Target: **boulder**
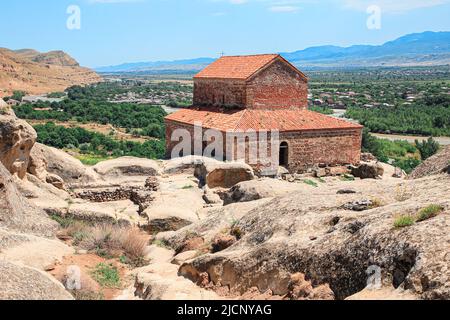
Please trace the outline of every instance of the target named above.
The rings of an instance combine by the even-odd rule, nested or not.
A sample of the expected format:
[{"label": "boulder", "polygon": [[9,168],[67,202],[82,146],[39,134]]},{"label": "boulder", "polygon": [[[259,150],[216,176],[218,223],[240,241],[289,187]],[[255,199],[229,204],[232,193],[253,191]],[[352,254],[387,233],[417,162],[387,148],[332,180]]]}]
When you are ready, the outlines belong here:
[{"label": "boulder", "polygon": [[373,205],[373,202],[370,200],[359,200],[355,201],[349,202],[343,205],[342,208],[346,210],[357,211],[363,211],[371,209]]},{"label": "boulder", "polygon": [[51,184],[57,188],[63,190],[65,190],[65,186],[64,182],[62,178],[54,174],[48,173],[46,176],[45,181],[50,184]]},{"label": "boulder", "polygon": [[[58,240],[39,237],[27,234],[18,234],[0,230],[0,260],[5,260],[11,262],[18,263],[44,271],[49,266],[62,261],[64,256],[74,254],[74,249]],[[2,243],[4,243],[4,249],[3,247]]]},{"label": "boulder", "polygon": [[382,165],[381,164],[372,162],[373,163],[362,163],[357,167],[353,167],[351,171],[352,175],[356,177],[358,177],[362,179],[378,179],[384,175],[384,169]]},{"label": "boulder", "polygon": [[240,162],[233,162],[231,163],[204,163],[196,166],[195,171],[195,175],[199,180],[202,186],[206,185],[210,188],[215,188],[219,187],[224,188],[230,188],[239,182],[251,180],[255,179],[254,173],[252,168],[248,165],[244,163]]},{"label": "boulder", "polygon": [[151,265],[142,269],[137,275],[135,285],[136,290],[135,294],[142,299],[147,300],[217,300],[221,298],[218,295],[211,291],[200,288],[190,281],[177,275],[178,266],[171,264],[160,264],[156,265]]},{"label": "boulder", "polygon": [[37,143],[38,144],[35,144],[31,150],[30,155],[30,159],[28,167],[28,172],[36,177],[42,181],[45,181],[48,174],[47,168],[48,164],[48,163],[43,151],[44,146]]},{"label": "boulder", "polygon": [[280,180],[266,178],[256,180],[241,182],[229,189],[229,191],[224,194],[224,205],[239,202],[248,202],[258,200],[260,199],[273,197],[291,192],[299,189],[300,186]]},{"label": "boulder", "polygon": [[185,157],[175,158],[164,162],[163,169],[163,173],[168,175],[181,174],[183,173],[188,174],[193,174],[196,166],[199,165],[208,163],[209,164],[219,164],[220,162],[214,159],[206,157],[200,156],[187,156]]},{"label": "boulder", "polygon": [[197,214],[193,211],[187,207],[183,207],[169,206],[163,205],[165,206],[152,206],[148,208],[144,211],[144,215],[148,220],[145,227],[148,231],[152,233],[156,232],[173,231],[178,230],[199,220]]},{"label": "boulder", "polygon": [[17,176],[21,179],[25,178],[29,163],[31,150],[37,138],[37,132],[26,122],[17,118],[11,110],[11,113],[4,114],[0,113],[0,161],[10,173]]},{"label": "boulder", "polygon": [[172,259],[171,263],[177,265],[181,265],[187,261],[193,259],[198,256],[199,252],[195,250],[191,250],[189,251],[185,251],[177,255]]},{"label": "boulder", "polygon": [[347,167],[343,166],[337,166],[335,167],[328,167],[318,168],[313,170],[314,176],[319,178],[323,177],[332,176],[339,176],[347,174],[351,173],[350,172],[350,171]]},{"label": "boulder", "polygon": [[59,189],[53,185],[39,179],[35,176],[29,173],[28,172],[26,179],[16,181],[16,184],[21,194],[31,203],[37,207],[42,209],[51,216],[55,212],[65,212],[70,202],[71,202],[69,193],[62,189]]},{"label": "boulder", "polygon": [[104,178],[111,179],[117,179],[133,177],[145,177],[146,180],[150,176],[155,176],[159,175],[159,166],[157,162],[153,160],[140,158],[130,157],[123,157],[114,159],[101,162],[97,164],[93,167],[94,171]]},{"label": "boulder", "polygon": [[73,298],[69,292],[67,292],[62,284],[52,277],[44,272],[36,269],[18,264],[0,260],[0,300],[73,300]]},{"label": "boulder", "polygon": [[158,263],[167,263],[171,261],[175,254],[175,251],[155,245],[151,245],[146,248],[145,253],[145,259],[149,261],[153,264]]},{"label": "boulder", "polygon": [[407,290],[400,288],[395,289],[394,287],[390,286],[386,286],[379,288],[367,288],[345,299],[348,300],[372,300],[377,301],[388,300],[392,301],[397,300],[407,300],[409,301],[414,300],[418,300],[418,297],[411,292]]},{"label": "boulder", "polygon": [[214,192],[209,188],[205,186],[204,191],[203,200],[208,204],[223,204],[223,202],[221,198],[218,194]]},{"label": "boulder", "polygon": [[39,143],[36,143],[31,152],[31,167],[29,167],[29,172],[39,177],[43,175],[44,170],[44,166],[46,163],[46,171],[59,177],[68,185],[87,184],[99,181],[100,177],[92,170],[83,165],[79,160],[61,150],[43,145]]}]

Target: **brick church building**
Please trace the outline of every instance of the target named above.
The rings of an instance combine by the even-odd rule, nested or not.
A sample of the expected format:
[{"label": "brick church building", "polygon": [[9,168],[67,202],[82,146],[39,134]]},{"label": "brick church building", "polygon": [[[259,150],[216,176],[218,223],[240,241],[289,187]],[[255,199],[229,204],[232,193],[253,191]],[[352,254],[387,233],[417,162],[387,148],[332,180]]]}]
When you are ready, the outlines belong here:
[{"label": "brick church building", "polygon": [[[353,164],[360,162],[362,131],[363,126],[317,113],[308,110],[308,79],[303,73],[279,55],[272,54],[268,55],[238,56],[224,56],[208,66],[194,77],[194,92],[193,107],[184,109],[165,117],[167,152],[168,156],[178,142],[171,139],[175,129],[186,129],[193,135],[195,124],[201,122],[203,130],[212,129],[222,133],[225,141],[227,132],[244,132],[249,129],[257,132],[275,130],[279,130],[279,145],[274,146],[279,153],[279,163],[271,165],[278,167],[278,165],[286,167],[290,172],[299,172],[319,164],[328,165]],[[260,165],[251,164],[257,171],[261,169]],[[208,144],[203,142],[204,148]]]}]

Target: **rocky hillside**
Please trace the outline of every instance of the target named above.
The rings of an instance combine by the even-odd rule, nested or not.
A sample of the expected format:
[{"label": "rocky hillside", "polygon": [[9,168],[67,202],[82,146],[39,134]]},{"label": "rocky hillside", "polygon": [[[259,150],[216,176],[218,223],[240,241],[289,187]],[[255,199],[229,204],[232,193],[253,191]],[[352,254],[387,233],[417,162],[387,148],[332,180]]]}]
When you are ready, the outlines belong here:
[{"label": "rocky hillside", "polygon": [[41,53],[32,49],[23,49],[21,50],[16,50],[13,52],[20,57],[38,63],[43,64],[64,66],[73,67],[79,67],[79,63],[74,59],[66,53],[62,51],[52,51],[45,53]]},{"label": "rocky hillside", "polygon": [[446,146],[437,154],[431,157],[414,170],[414,172],[410,174],[409,179],[415,179],[420,178],[431,175],[445,172],[450,173],[450,146]]},{"label": "rocky hillside", "polygon": [[39,94],[58,91],[62,91],[70,86],[80,84],[88,84],[101,81],[101,78],[93,71],[89,69],[81,67],[74,59],[67,54],[61,51],[54,51],[46,53],[41,53],[34,50],[28,49],[14,51],[2,48],[0,48],[0,96],[5,96],[12,93],[15,90],[21,90],[31,94]]},{"label": "rocky hillside", "polygon": [[[391,166],[365,162],[358,168],[335,168],[319,169],[303,175],[292,175],[280,172],[280,179],[257,179],[248,165],[237,163],[228,164],[199,157],[160,161],[128,157],[105,161],[89,168],[63,151],[35,143],[36,133],[9,110],[4,110],[0,116],[0,272],[9,276],[0,278],[0,299],[286,299],[450,299],[449,241],[450,217],[450,177],[448,173],[431,171],[419,179],[398,178]],[[98,267],[117,273],[116,283],[106,283],[100,276]],[[349,171],[369,179],[351,178]],[[81,287],[73,289],[78,278]]]}]

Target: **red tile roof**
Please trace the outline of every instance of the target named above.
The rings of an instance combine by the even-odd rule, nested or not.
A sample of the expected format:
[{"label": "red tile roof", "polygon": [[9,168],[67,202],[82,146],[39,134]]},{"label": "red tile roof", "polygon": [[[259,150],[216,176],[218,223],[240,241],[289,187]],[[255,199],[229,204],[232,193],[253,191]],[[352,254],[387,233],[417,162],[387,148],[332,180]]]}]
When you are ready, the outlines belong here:
[{"label": "red tile roof", "polygon": [[196,122],[201,122],[203,127],[223,131],[242,131],[252,129],[259,131],[263,130],[296,131],[306,131],[336,129],[359,129],[363,126],[351,122],[327,116],[307,110],[257,110],[247,109],[235,111],[223,111],[215,109],[193,108],[195,109],[183,109],[166,117],[166,120],[174,121],[192,125]]},{"label": "red tile roof", "polygon": [[263,55],[237,56],[225,56],[220,58],[208,66],[196,75],[194,78],[240,79],[245,80],[276,59],[281,56],[277,54],[267,54]]}]

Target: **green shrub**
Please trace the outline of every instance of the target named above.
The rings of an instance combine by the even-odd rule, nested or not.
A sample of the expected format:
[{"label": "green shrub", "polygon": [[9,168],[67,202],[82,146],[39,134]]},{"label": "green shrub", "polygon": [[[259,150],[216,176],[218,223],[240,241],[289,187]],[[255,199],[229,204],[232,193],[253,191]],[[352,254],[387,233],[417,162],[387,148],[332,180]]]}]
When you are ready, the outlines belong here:
[{"label": "green shrub", "polygon": [[426,141],[424,139],[421,143],[417,140],[415,141],[415,145],[416,147],[419,151],[421,155],[422,160],[425,160],[432,156],[438,152],[440,147],[439,143],[436,141],[431,137]]},{"label": "green shrub", "polygon": [[412,226],[415,222],[413,217],[405,215],[404,215],[397,218],[394,223],[394,227],[397,228],[402,228]]},{"label": "green shrub", "polygon": [[419,211],[416,217],[416,221],[419,222],[421,222],[432,218],[436,216],[444,210],[444,209],[442,206],[434,204],[432,204],[424,208]]},{"label": "green shrub", "polygon": [[74,224],[75,220],[71,217],[63,217],[56,215],[51,215],[50,218],[55,221],[59,223],[62,228],[68,228]]},{"label": "green shrub", "polygon": [[118,288],[120,285],[120,276],[117,268],[111,264],[99,263],[92,272],[92,276],[102,287],[111,288]]}]

